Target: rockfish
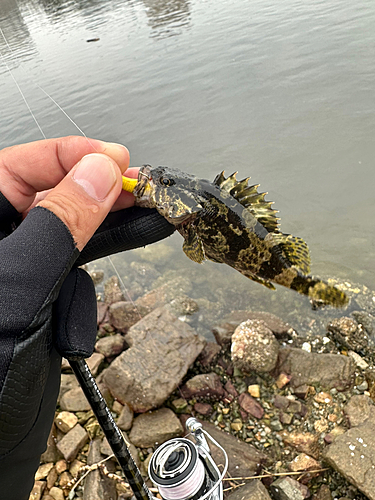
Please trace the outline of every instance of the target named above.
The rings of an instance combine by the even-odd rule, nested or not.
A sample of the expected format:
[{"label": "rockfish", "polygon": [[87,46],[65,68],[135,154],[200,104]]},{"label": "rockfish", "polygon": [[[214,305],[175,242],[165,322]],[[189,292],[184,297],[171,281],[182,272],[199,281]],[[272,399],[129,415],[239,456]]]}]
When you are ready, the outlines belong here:
[{"label": "rockfish", "polygon": [[171,223],[184,238],[183,250],[188,257],[195,262],[200,263],[207,259],[219,263],[225,263],[249,278],[270,288],[274,289],[273,283],[285,286],[309,297],[315,305],[328,304],[337,307],[344,306],[348,300],[344,292],[310,275],[310,258],[308,246],[303,239],[280,232],[275,210],[271,208],[272,202],[264,200],[267,193],[258,192],[259,185],[248,185],[249,178],[237,182],[235,173],[226,178],[223,172],[217,175],[213,182],[205,180],[172,168],[145,165],[140,169],[137,183],[133,191],[136,206],[154,208]]}]

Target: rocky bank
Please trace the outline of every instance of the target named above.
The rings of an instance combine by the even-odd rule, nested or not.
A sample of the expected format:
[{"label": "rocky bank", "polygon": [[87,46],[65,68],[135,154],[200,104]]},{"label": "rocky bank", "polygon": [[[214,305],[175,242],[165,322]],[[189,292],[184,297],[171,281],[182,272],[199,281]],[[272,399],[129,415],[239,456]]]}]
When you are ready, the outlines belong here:
[{"label": "rocky bank", "polygon": [[[102,300],[98,302],[98,338],[95,351],[88,362],[141,471],[146,477],[148,461],[156,447],[172,437],[184,435],[184,423],[191,414],[201,420],[205,427],[226,450],[229,457],[229,468],[224,484],[226,496],[232,500],[354,500],[375,499],[375,377],[373,350],[375,316],[371,307],[375,297],[369,293],[367,307],[352,307],[317,331],[315,327],[302,336],[298,333],[299,323],[289,324],[271,313],[248,310],[233,311],[219,321],[212,321],[211,328],[215,341],[206,341],[188,321],[203,306],[189,297],[184,279],[165,283],[142,295],[142,288],[134,292],[135,303],[125,299],[115,276],[105,283]],[[121,500],[133,496],[115,461],[110,457],[111,451],[68,364],[63,362],[60,397],[46,452],[42,456],[31,500],[96,499]],[[212,449],[214,457],[222,464],[219,450]],[[100,283],[100,271],[93,275],[94,282]]]}]

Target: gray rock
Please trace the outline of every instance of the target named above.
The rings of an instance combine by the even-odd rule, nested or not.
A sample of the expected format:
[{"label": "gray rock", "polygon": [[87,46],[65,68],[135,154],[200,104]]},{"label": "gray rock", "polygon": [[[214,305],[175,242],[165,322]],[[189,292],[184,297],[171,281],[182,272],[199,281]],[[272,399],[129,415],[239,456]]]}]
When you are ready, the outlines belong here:
[{"label": "gray rock", "polygon": [[370,344],[370,340],[365,330],[354,319],[347,317],[342,317],[340,318],[336,318],[329,322],[327,328],[337,342],[344,347],[359,353],[367,353]]},{"label": "gray rock", "polygon": [[196,301],[185,295],[179,295],[171,300],[170,304],[171,312],[177,316],[191,315],[198,311],[199,307]]},{"label": "gray rock", "polygon": [[266,325],[273,333],[277,337],[282,337],[289,336],[294,331],[292,327],[273,314],[265,312],[235,311],[233,311],[224,318],[216,325],[212,329],[212,331],[218,344],[223,345],[229,345],[231,342],[231,338],[238,325],[243,322],[249,320],[260,320],[264,321]]},{"label": "gray rock", "polygon": [[241,487],[233,491],[227,498],[227,500],[272,500],[267,491],[267,490],[260,480],[252,480],[252,481]]},{"label": "gray rock", "polygon": [[347,405],[345,406],[344,411],[349,421],[350,427],[355,427],[362,424],[369,418],[375,421],[375,407],[372,400],[368,396],[364,395],[353,395]]},{"label": "gray rock", "polygon": [[353,311],[351,314],[355,319],[364,329],[369,336],[370,338],[374,339],[375,335],[375,317],[372,315],[364,311]]},{"label": "gray rock", "polygon": [[123,404],[127,403],[135,412],[144,412],[161,405],[178,386],[190,366],[203,349],[205,342],[189,325],[179,320],[165,308],[159,308],[149,314],[130,329],[125,339],[130,347],[114,360],[108,369],[103,372],[103,379],[113,395]]},{"label": "gray rock", "polygon": [[267,327],[264,321],[260,320],[247,320],[238,326],[232,336],[231,356],[234,366],[247,374],[251,371],[264,372],[270,372],[275,368],[278,356],[279,345],[271,330]]},{"label": "gray rock", "polygon": [[375,500],[375,467],[374,463],[375,449],[375,419],[373,415],[363,423],[336,437],[332,444],[325,450],[325,458],[328,463],[368,497],[369,500]]},{"label": "gray rock", "polygon": [[304,500],[310,496],[308,488],[297,481],[288,476],[277,479],[271,484],[270,488],[274,496],[275,500]]},{"label": "gray rock", "polygon": [[57,445],[57,448],[67,461],[69,462],[73,461],[76,457],[79,451],[84,445],[88,441],[89,437],[85,429],[78,423],[74,428],[67,433],[59,442]]},{"label": "gray rock", "polygon": [[184,398],[188,399],[198,397],[210,398],[218,399],[222,398],[225,394],[220,378],[216,373],[212,372],[207,374],[200,374],[195,376],[186,382],[186,383],[181,389],[181,393]]},{"label": "gray rock", "polygon": [[[268,463],[268,457],[251,445],[239,440],[232,435],[222,431],[211,423],[206,422],[202,422],[203,427],[227,452],[229,461],[228,470],[228,477],[248,477],[259,473],[263,465]],[[215,463],[223,463],[223,455],[221,450],[214,445],[210,443],[211,452]]]},{"label": "gray rock", "polygon": [[111,358],[116,356],[120,354],[125,348],[126,344],[125,338],[120,334],[116,334],[106,337],[104,337],[98,340],[95,345],[95,348],[98,353],[100,353],[107,358]]},{"label": "gray rock", "polygon": [[292,387],[298,387],[304,385],[320,384],[323,388],[330,389],[335,388],[339,391],[352,387],[354,381],[353,377],[355,370],[355,363],[350,357],[334,354],[325,354],[309,353],[301,349],[291,348],[284,348],[279,351],[278,363],[273,375],[277,375],[284,373],[291,376],[289,384]]},{"label": "gray rock", "polygon": [[[83,496],[83,500],[95,500],[99,499],[116,500],[117,498],[116,484],[114,480],[107,477],[98,469],[90,472],[86,478],[85,483]],[[99,437],[90,442],[90,445],[87,462],[90,465],[100,462],[103,458],[103,457],[100,451],[101,441]],[[105,466],[109,466],[108,461]]]},{"label": "gray rock", "polygon": [[125,403],[117,421],[117,424],[120,429],[126,431],[130,429],[132,425],[134,414],[133,410],[126,404]]},{"label": "gray rock", "polygon": [[167,408],[162,408],[155,411],[142,414],[135,418],[129,436],[130,441],[135,445],[142,448],[152,447],[156,445],[159,445],[172,438],[181,436],[183,433],[183,428],[178,418],[173,411]]},{"label": "gray rock", "polygon": [[87,400],[81,388],[77,387],[68,391],[64,393],[60,400],[60,409],[72,412],[81,411],[87,411],[91,409],[90,405]]},{"label": "gray rock", "polygon": [[139,304],[140,305],[135,306],[135,304],[131,302],[124,301],[120,301],[112,304],[109,308],[109,320],[112,326],[123,333],[127,332],[130,327],[136,323],[150,311],[146,308]]}]

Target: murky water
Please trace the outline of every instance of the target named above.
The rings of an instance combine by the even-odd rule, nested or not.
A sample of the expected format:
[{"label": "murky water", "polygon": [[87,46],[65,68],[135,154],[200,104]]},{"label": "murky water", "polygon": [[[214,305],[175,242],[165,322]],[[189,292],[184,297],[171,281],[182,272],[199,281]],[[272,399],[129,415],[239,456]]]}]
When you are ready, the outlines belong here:
[{"label": "murky water", "polygon": [[[229,173],[238,169],[240,177],[250,176],[266,190],[280,212],[282,230],[304,237],[311,249],[314,275],[339,276],[375,288],[374,259],[375,159],[375,3],[371,0],[319,0],[312,2],[297,0],[117,0],[26,1],[0,0],[0,25],[12,50],[0,38],[0,50],[25,94],[46,135],[52,137],[77,133],[76,129],[36,86],[41,85],[72,117],[87,135],[126,144],[132,153],[132,165],[146,163],[171,165],[210,179],[223,168]],[[201,277],[194,285],[196,294],[217,302],[220,287],[222,300],[229,307],[241,305],[248,289],[248,305],[290,315],[297,300],[308,310],[307,302],[292,292],[271,292],[220,266],[210,263],[201,267],[188,261],[180,250],[181,242],[177,234],[166,243],[173,249],[173,259],[168,259],[168,269]],[[0,147],[40,139],[40,134],[3,63],[0,67]],[[119,266],[141,259],[138,253],[115,258]],[[101,40],[88,43],[93,37]]]}]

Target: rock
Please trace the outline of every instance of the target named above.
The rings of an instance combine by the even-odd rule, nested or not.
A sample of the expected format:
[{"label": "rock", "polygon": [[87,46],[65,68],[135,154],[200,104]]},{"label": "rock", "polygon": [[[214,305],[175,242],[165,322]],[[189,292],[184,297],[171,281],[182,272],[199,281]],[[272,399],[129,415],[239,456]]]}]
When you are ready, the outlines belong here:
[{"label": "rock", "polygon": [[353,395],[347,405],[345,406],[344,411],[349,421],[350,427],[355,427],[365,422],[369,418],[375,421],[375,407],[372,401],[368,396],[364,395]]},{"label": "rock", "polygon": [[55,418],[55,422],[57,429],[58,429],[65,434],[69,431],[77,424],[78,420],[78,419],[75,414],[67,411],[61,411]]},{"label": "rock", "polygon": [[361,368],[362,370],[366,370],[369,366],[369,365],[360,355],[353,351],[349,350],[348,352],[348,356],[350,356],[354,361],[357,367]]},{"label": "rock", "polygon": [[132,425],[134,414],[133,410],[126,404],[125,403],[117,421],[117,424],[120,429],[126,431],[130,429]]},{"label": "rock", "polygon": [[260,396],[260,386],[257,384],[251,384],[253,385],[249,385],[247,390],[250,395],[255,398],[259,398]]},{"label": "rock", "polygon": [[76,477],[78,475],[79,471],[85,464],[79,460],[75,459],[71,464],[69,468],[69,471],[73,477]]},{"label": "rock", "polygon": [[57,487],[52,487],[50,491],[49,490],[49,495],[55,500],[65,500],[65,497],[62,489]]},{"label": "rock", "polygon": [[310,386],[309,386],[305,384],[295,388],[294,391],[293,391],[296,396],[301,399],[306,399],[307,396],[310,392]]},{"label": "rock", "polygon": [[179,320],[165,308],[159,308],[149,314],[131,328],[126,336],[126,340],[130,348],[117,357],[103,373],[103,379],[113,395],[123,404],[127,403],[135,412],[144,412],[161,405],[177,387],[186,374],[189,367],[200,353],[205,345],[204,340],[196,334],[190,326]]},{"label": "rock", "polygon": [[99,368],[105,357],[104,355],[96,352],[94,352],[90,357],[86,359],[86,362],[93,376],[96,376],[98,372]]},{"label": "rock", "polygon": [[218,344],[223,345],[221,346],[229,345],[233,334],[238,325],[243,322],[249,320],[259,320],[264,321],[269,330],[271,330],[276,337],[282,337],[289,336],[294,331],[292,327],[273,314],[265,312],[234,311],[233,311],[231,313],[221,320],[222,321],[212,328],[212,331]]},{"label": "rock", "polygon": [[119,284],[119,280],[117,276],[113,276],[107,280],[104,285],[104,302],[109,305],[110,305],[116,302],[123,301],[124,299],[124,295]]},{"label": "rock", "polygon": [[134,419],[133,425],[129,435],[129,438],[134,445],[142,448],[146,448],[161,444],[174,437],[180,437],[183,433],[183,428],[179,420],[172,410],[165,408],[161,408],[161,409],[146,413],[140,415]]},{"label": "rock", "polygon": [[136,306],[133,302],[121,301],[112,304],[109,308],[109,320],[112,326],[123,333],[127,332],[130,327],[136,323],[149,312],[149,309],[139,304]]},{"label": "rock", "polygon": [[228,393],[234,397],[237,397],[238,395],[238,393],[235,387],[231,381],[229,380],[228,380],[225,385],[224,388]]},{"label": "rock", "polygon": [[282,372],[282,373],[279,374],[276,381],[276,385],[278,389],[281,389],[290,382],[291,378],[291,375],[288,375]]},{"label": "rock", "polygon": [[65,471],[60,475],[59,482],[59,486],[64,489],[70,481],[71,481],[72,477],[70,473],[66,471]]},{"label": "rock", "polygon": [[211,415],[213,411],[213,409],[211,405],[207,403],[203,403],[197,402],[194,406],[194,410],[202,415],[207,416]]},{"label": "rock", "polygon": [[282,410],[286,410],[288,408],[290,401],[287,397],[276,394],[274,399],[274,403],[273,403],[275,407]]},{"label": "rock", "polygon": [[47,484],[43,481],[37,481],[39,480],[35,481],[33,488],[30,494],[29,500],[40,500],[46,485]]},{"label": "rock", "polygon": [[[116,485],[115,481],[104,475],[101,471],[97,469],[90,472],[85,480],[84,489],[83,500],[92,500],[105,499],[109,500],[117,498]],[[101,438],[95,438],[90,444],[87,462],[90,465],[102,461],[103,457],[100,451],[101,442]],[[106,464],[108,468],[109,466],[108,460]]]},{"label": "rock", "polygon": [[185,295],[179,295],[171,300],[169,305],[171,312],[177,316],[192,315],[200,309],[196,301]]},{"label": "rock", "polygon": [[354,319],[347,317],[343,317],[339,318],[336,318],[329,322],[327,328],[337,342],[344,347],[359,353],[366,353],[370,345],[370,340],[367,334],[361,326]]},{"label": "rock", "polygon": [[317,470],[321,469],[321,464],[316,460],[310,456],[303,453],[301,454],[297,455],[294,459],[289,465],[289,469],[294,472],[302,471],[306,471]]},{"label": "rock", "polygon": [[61,376],[59,399],[60,400],[63,395],[71,389],[79,387],[79,384],[75,375],[73,374],[68,374],[62,373]]},{"label": "rock", "polygon": [[220,352],[221,348],[217,343],[213,342],[207,342],[207,343],[198,358],[198,361],[205,367],[211,365]]},{"label": "rock", "polygon": [[107,358],[112,358],[119,355],[126,347],[126,342],[124,337],[120,334],[117,334],[106,337],[104,337],[98,340],[95,345],[96,352],[103,354],[102,355]]},{"label": "rock", "polygon": [[332,497],[330,489],[328,485],[324,485],[324,483],[320,488],[318,492],[312,498],[312,500],[332,500]]},{"label": "rock", "polygon": [[[212,424],[207,422],[202,422],[203,428],[226,450],[229,459],[228,472],[228,477],[248,477],[259,473],[262,467],[262,465],[268,462],[267,456],[248,443],[239,440],[232,435],[222,431]],[[210,442],[210,446],[212,453],[213,460],[217,463],[223,463],[223,455],[221,451]]]},{"label": "rock", "polygon": [[375,317],[369,313],[365,311],[353,311],[351,314],[357,322],[357,323],[361,325],[367,334],[370,338],[374,339],[375,335]]},{"label": "rock", "polygon": [[55,425],[53,423],[47,442],[46,450],[41,456],[40,462],[45,463],[56,462],[61,456],[60,452],[57,450],[56,443],[56,437],[57,431]]},{"label": "rock", "polygon": [[93,281],[95,286],[99,285],[103,280],[104,278],[104,271],[102,270],[96,270],[89,273]]},{"label": "rock", "polygon": [[56,469],[56,467],[53,467],[48,474],[47,478],[46,479],[47,488],[48,490],[52,488],[57,480],[58,478],[58,473]]},{"label": "rock", "polygon": [[264,321],[260,320],[247,320],[238,326],[232,336],[231,356],[234,366],[246,373],[252,371],[256,371],[262,373],[272,371],[275,367],[278,355],[279,345],[271,330],[267,327]]},{"label": "rock", "polygon": [[74,428],[67,433],[59,442],[57,445],[57,447],[60,452],[68,462],[72,461],[77,455],[79,451],[84,445],[88,441],[89,437],[85,429],[78,423]]},{"label": "rock", "polygon": [[278,362],[274,374],[276,376],[281,372],[291,375],[290,386],[295,387],[306,385],[319,384],[326,389],[330,389],[335,388],[339,391],[352,387],[354,381],[353,377],[355,370],[355,365],[352,359],[345,356],[334,354],[325,354],[309,353],[303,350],[294,348],[284,348],[279,351]]},{"label": "rock", "polygon": [[238,402],[242,409],[252,416],[258,419],[262,418],[264,414],[264,410],[260,404],[252,397],[247,393],[242,393],[238,398]]},{"label": "rock", "polygon": [[173,399],[172,404],[173,408],[175,413],[184,413],[188,405],[188,402],[183,398],[178,398],[174,400]]},{"label": "rock", "polygon": [[68,469],[68,465],[66,461],[67,460],[61,459],[63,460],[59,460],[55,465],[56,470],[59,475]]},{"label": "rock", "polygon": [[187,399],[203,397],[205,398],[220,399],[225,395],[224,389],[221,383],[220,377],[216,373],[212,372],[207,374],[200,374],[195,376],[186,382],[186,384],[180,390],[183,397]]},{"label": "rock", "polygon": [[[137,299],[135,303],[137,307],[139,306],[146,307],[150,311],[168,304],[177,297],[185,295],[191,290],[192,286],[190,280],[184,276],[180,276],[166,282],[147,293],[143,296]],[[156,283],[160,281],[157,279]]]},{"label": "rock", "polygon": [[319,436],[313,434],[308,432],[300,432],[296,430],[289,433],[286,431],[281,432],[281,436],[285,444],[290,446],[294,448],[298,451],[306,454],[315,458],[319,458],[319,449],[318,440]]},{"label": "rock", "polygon": [[46,478],[51,470],[54,466],[54,464],[52,463],[48,463],[40,465],[35,475],[35,480],[38,481]]},{"label": "rock", "polygon": [[260,480],[254,480],[241,487],[236,489],[228,495],[227,500],[272,500],[267,491],[267,490]]},{"label": "rock", "polygon": [[89,411],[91,408],[81,388],[77,387],[68,391],[61,397],[60,402],[60,409],[71,412],[85,411]]},{"label": "rock", "polygon": [[304,500],[309,498],[310,494],[308,488],[304,485],[295,480],[288,476],[277,479],[271,484],[270,488],[274,496],[275,500]]},{"label": "rock", "polygon": [[108,312],[108,304],[104,302],[99,302],[98,300],[97,305],[97,322],[98,326],[105,322],[108,322],[107,314]]},{"label": "rock", "polygon": [[375,467],[373,464],[373,459],[375,452],[375,419],[373,415],[361,424],[350,429],[342,435],[336,437],[332,444],[328,446],[325,452],[325,460],[335,469],[362,492],[370,500],[375,500]]}]

